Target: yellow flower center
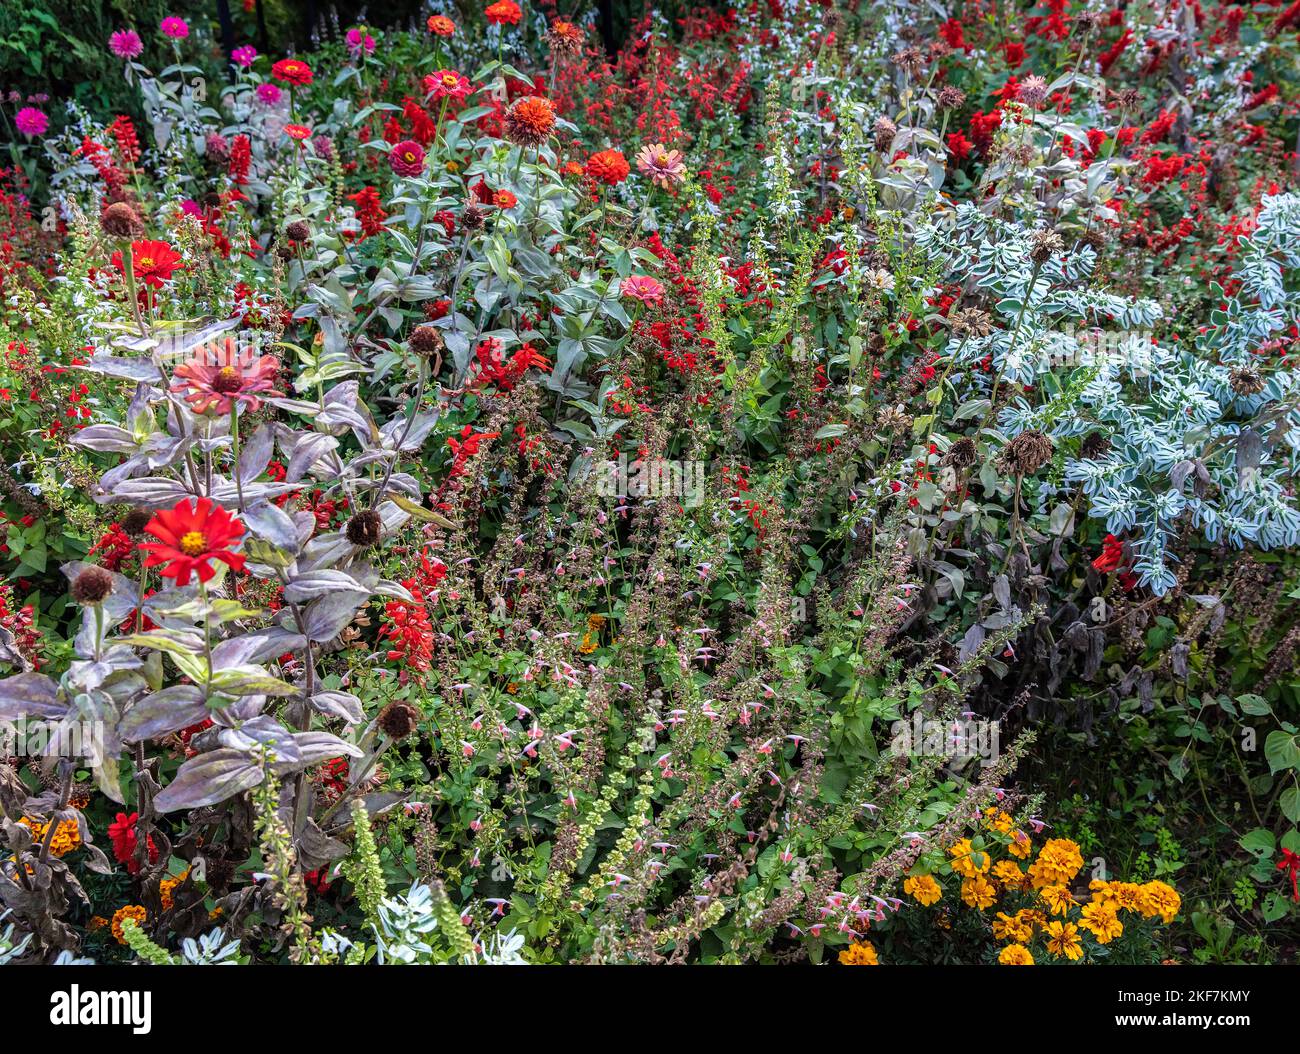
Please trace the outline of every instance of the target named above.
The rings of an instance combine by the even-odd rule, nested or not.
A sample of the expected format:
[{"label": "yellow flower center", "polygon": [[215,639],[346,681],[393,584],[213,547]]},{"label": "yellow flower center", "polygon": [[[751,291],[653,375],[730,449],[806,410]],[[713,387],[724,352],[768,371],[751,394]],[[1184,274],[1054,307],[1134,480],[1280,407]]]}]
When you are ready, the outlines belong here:
[{"label": "yellow flower center", "polygon": [[154,258],[147,256],[142,256],[139,261],[141,266],[147,268],[154,266]]},{"label": "yellow flower center", "polygon": [[199,531],[189,531],[180,538],[180,550],[188,556],[194,557],[206,552],[208,543],[204,534]]}]

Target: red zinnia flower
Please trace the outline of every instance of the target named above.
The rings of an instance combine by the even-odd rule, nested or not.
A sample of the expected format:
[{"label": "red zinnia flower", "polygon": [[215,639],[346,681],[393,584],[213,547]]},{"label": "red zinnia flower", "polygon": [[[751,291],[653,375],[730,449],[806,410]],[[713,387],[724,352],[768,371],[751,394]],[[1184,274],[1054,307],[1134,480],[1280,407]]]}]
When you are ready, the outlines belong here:
[{"label": "red zinnia flower", "polygon": [[593,154],[587,162],[586,172],[595,182],[602,182],[613,187],[626,179],[630,171],[629,163],[620,151],[610,149]]},{"label": "red zinnia flower", "polygon": [[285,133],[291,138],[298,141],[304,141],[312,135],[311,128],[303,125],[295,124],[287,124],[284,128]]},{"label": "red zinnia flower", "polygon": [[[181,255],[166,242],[153,240],[133,241],[131,247],[131,259],[133,272],[136,280],[159,289],[179,269],[183,266]],[[113,254],[112,261],[115,267],[125,275],[125,269],[122,254],[119,250]]]},{"label": "red zinnia flower", "polygon": [[519,23],[522,17],[522,9],[512,0],[498,0],[486,8],[485,14],[488,22],[492,24],[502,25],[506,24],[515,25]]},{"label": "red zinnia flower", "polygon": [[313,72],[307,64],[298,59],[284,59],[277,62],[272,66],[271,75],[277,80],[294,86],[303,87],[313,84]]},{"label": "red zinnia flower", "polygon": [[145,532],[157,538],[158,542],[141,544],[140,549],[150,554],[144,567],[160,566],[163,577],[175,578],[178,586],[188,585],[192,574],[197,574],[200,582],[207,582],[216,575],[210,560],[220,560],[238,572],[244,569],[245,557],[228,549],[244,534],[244,526],[239,520],[204,496],[191,505],[189,499],[182,499],[172,510],[160,510],[145,527]]},{"label": "red zinnia flower", "polygon": [[455,25],[453,21],[445,16],[439,15],[429,16],[426,24],[429,31],[435,35],[447,37],[453,35],[455,31]]}]

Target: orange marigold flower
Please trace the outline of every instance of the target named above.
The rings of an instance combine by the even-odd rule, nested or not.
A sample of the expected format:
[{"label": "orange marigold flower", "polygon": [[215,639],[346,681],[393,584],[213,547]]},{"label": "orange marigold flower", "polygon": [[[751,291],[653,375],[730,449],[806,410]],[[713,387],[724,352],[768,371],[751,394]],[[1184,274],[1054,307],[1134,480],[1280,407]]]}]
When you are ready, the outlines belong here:
[{"label": "orange marigold flower", "polygon": [[146,909],[140,905],[128,905],[116,910],[111,922],[111,931],[118,943],[125,945],[127,942],[122,928],[123,922],[127,919],[134,919],[138,926],[142,926],[147,917]]}]

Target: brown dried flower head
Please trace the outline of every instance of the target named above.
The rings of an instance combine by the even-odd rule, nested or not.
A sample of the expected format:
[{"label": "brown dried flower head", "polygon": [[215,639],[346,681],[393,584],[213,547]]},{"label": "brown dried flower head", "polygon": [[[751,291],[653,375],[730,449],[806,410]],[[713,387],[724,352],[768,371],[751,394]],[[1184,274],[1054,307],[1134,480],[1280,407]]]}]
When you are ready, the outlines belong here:
[{"label": "brown dried flower head", "polygon": [[1026,430],[1018,435],[1007,444],[999,458],[999,467],[1020,476],[1032,474],[1045,465],[1051,460],[1054,450],[1054,446],[1051,439],[1037,430]]}]

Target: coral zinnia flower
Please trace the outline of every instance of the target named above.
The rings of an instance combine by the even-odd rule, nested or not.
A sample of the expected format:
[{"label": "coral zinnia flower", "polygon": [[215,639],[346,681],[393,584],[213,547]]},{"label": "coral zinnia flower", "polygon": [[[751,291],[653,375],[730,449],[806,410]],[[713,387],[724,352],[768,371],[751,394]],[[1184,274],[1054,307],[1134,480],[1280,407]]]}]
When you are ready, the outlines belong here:
[{"label": "coral zinnia flower", "polygon": [[389,162],[393,172],[400,177],[417,177],[423,172],[425,157],[424,149],[419,143],[413,140],[405,140],[394,145],[389,155]]},{"label": "coral zinnia flower", "polygon": [[313,81],[313,72],[307,64],[298,59],[284,59],[275,63],[272,67],[271,73],[274,78],[288,84],[300,87],[309,86]]},{"label": "coral zinnia flower", "polygon": [[284,128],[285,133],[291,138],[298,141],[304,141],[312,135],[312,130],[307,126],[296,124],[287,124]]},{"label": "coral zinnia flower", "polygon": [[[135,278],[155,288],[160,288],[182,265],[182,257],[166,242],[155,240],[132,241],[131,248],[132,267]],[[125,266],[122,258],[122,254],[119,250],[112,255],[112,262],[119,271],[125,274]]]},{"label": "coral zinnia flower", "polygon": [[587,175],[596,182],[601,182],[613,186],[623,182],[629,174],[630,168],[626,159],[620,151],[610,149],[593,154],[588,160],[586,168]]},{"label": "coral zinnia flower", "polygon": [[662,284],[652,277],[640,275],[633,275],[623,280],[620,291],[621,295],[639,301],[647,306],[653,305],[662,302],[664,292]]},{"label": "coral zinnia flower", "polygon": [[666,189],[683,180],[685,176],[685,167],[681,152],[674,150],[670,150],[661,143],[644,146],[635,159],[639,171],[648,177],[655,183]]},{"label": "coral zinnia flower", "polygon": [[548,99],[536,96],[528,96],[514,102],[505,115],[503,125],[504,137],[510,142],[520,146],[531,147],[539,146],[549,138],[555,126],[556,118],[554,108]]},{"label": "coral zinnia flower", "polygon": [[486,8],[485,14],[489,23],[500,25],[507,24],[514,25],[520,22],[522,15],[522,9],[512,0],[498,0]]},{"label": "coral zinnia flower", "polygon": [[429,17],[426,24],[430,33],[440,36],[448,37],[454,34],[456,28],[454,22],[445,16],[441,15],[435,15]]},{"label": "coral zinnia flower", "polygon": [[173,392],[182,393],[194,412],[200,414],[212,412],[226,416],[238,405],[251,413],[261,407],[260,395],[278,396],[283,394],[273,388],[280,365],[273,356],[267,355],[255,358],[251,351],[239,351],[233,339],[228,337],[221,345],[205,346],[197,350],[193,358],[177,367],[174,372]]},{"label": "coral zinnia flower", "polygon": [[473,84],[459,72],[451,70],[441,70],[424,77],[423,84],[426,94],[430,100],[449,99],[460,102],[473,91]]},{"label": "coral zinnia flower", "polygon": [[150,553],[144,567],[160,567],[162,576],[176,579],[177,586],[187,586],[193,573],[197,575],[200,582],[208,582],[216,573],[209,561],[220,560],[238,572],[244,569],[245,557],[228,549],[244,534],[244,526],[239,520],[207,498],[198,498],[191,507],[189,499],[184,499],[171,510],[160,510],[146,526],[145,532],[160,540],[140,545],[141,551]]}]

